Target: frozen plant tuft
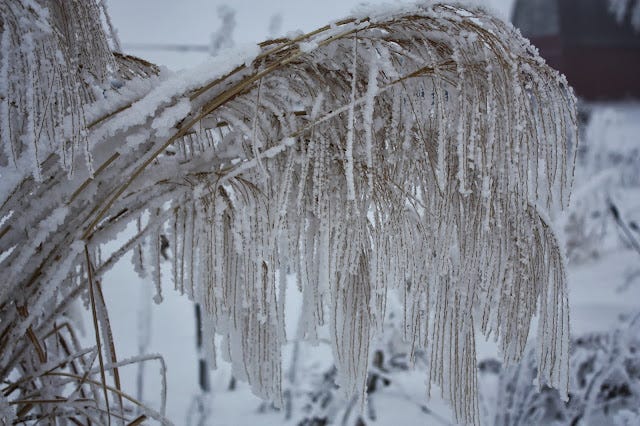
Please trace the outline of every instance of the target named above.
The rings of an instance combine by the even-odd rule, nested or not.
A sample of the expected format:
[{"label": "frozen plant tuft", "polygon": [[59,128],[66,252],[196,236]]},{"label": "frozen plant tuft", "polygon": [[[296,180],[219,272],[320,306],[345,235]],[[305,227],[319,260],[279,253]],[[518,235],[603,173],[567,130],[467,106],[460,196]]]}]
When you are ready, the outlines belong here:
[{"label": "frozen plant tuft", "polygon": [[[499,341],[506,363],[517,363],[523,355],[532,316],[538,314],[538,383],[557,387],[566,398],[569,326],[564,260],[549,219],[568,203],[576,141],[575,98],[565,79],[546,65],[515,29],[476,7],[435,2],[348,18],[309,34],[266,42],[252,55],[233,54],[197,71],[172,76],[158,75],[152,64],[101,49],[95,72],[59,86],[64,102],[75,102],[58,121],[49,122],[47,89],[62,67],[72,67],[63,52],[107,39],[104,33],[63,32],[57,37],[45,37],[50,28],[71,22],[101,21],[94,2],[64,2],[73,19],[63,20],[54,12],[62,2],[42,0],[1,5],[0,24],[14,29],[1,53],[3,95],[1,115],[3,150],[1,176],[8,177],[3,185],[0,276],[0,376],[14,391],[9,400],[67,389],[50,380],[43,365],[75,355],[77,372],[66,378],[97,401],[98,409],[69,403],[69,411],[58,411],[43,403],[32,409],[40,417],[71,416],[105,419],[113,410],[126,417],[122,393],[106,383],[104,372],[118,365],[103,327],[109,320],[100,298],[100,278],[124,254],[135,252],[136,270],[149,273],[160,290],[163,241],[169,241],[173,286],[202,305],[210,342],[215,332],[225,337],[219,351],[233,362],[235,375],[248,381],[257,395],[281,403],[281,347],[285,343],[283,274],[295,272],[306,310],[300,329],[312,341],[324,325],[330,330],[339,386],[364,406],[370,341],[384,321],[388,292],[398,292],[403,300],[403,333],[413,352],[423,348],[429,355],[429,384],[437,385],[461,423],[478,423],[475,340],[478,331]],[[73,299],[89,295],[95,313],[96,348],[65,350],[46,344]],[[109,252],[103,247],[131,223],[138,231]],[[20,43],[20,19],[30,22],[33,45]],[[88,109],[103,112],[89,122],[78,118]],[[143,415],[162,419],[162,413],[146,408]],[[51,72],[33,62],[45,60],[45,46]],[[121,81],[123,85],[100,85],[106,79]],[[82,162],[68,150],[85,152]],[[80,380],[87,370],[94,381]]]}]

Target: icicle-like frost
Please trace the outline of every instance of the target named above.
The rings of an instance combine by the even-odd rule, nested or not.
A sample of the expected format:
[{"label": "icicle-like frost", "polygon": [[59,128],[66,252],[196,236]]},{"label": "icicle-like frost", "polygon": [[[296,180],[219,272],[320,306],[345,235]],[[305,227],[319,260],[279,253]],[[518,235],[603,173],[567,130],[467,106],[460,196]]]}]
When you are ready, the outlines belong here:
[{"label": "icicle-like frost", "polygon": [[358,40],[356,36],[353,37],[353,49],[352,53],[353,61],[351,69],[351,81],[350,102],[349,104],[346,143],[345,158],[345,171],[347,186],[347,200],[355,200],[354,166],[353,146],[354,142],[355,111],[357,72],[357,48]]},{"label": "icicle-like frost", "polygon": [[[369,65],[369,71],[367,85],[366,97],[363,114],[365,146],[366,159],[368,191],[372,191],[373,183],[373,139],[373,120],[375,99],[378,89],[377,85],[378,71],[378,63],[380,59],[375,49],[371,45],[369,48],[371,57]],[[353,103],[353,95],[352,100]]]},{"label": "icicle-like frost", "polygon": [[150,277],[155,290],[155,294],[152,298],[156,304],[160,304],[163,300],[161,278],[161,255],[160,250],[161,238],[160,229],[153,231],[148,240],[148,244],[149,254],[146,258],[148,262],[146,269],[150,271]]},{"label": "icicle-like frost", "polygon": [[0,51],[5,52],[0,59],[0,98],[0,127],[2,130],[0,133],[0,140],[5,158],[9,160],[15,166],[16,155],[13,144],[11,133],[9,109],[9,76],[10,62],[7,54],[10,50],[10,31],[3,31],[0,41]]}]

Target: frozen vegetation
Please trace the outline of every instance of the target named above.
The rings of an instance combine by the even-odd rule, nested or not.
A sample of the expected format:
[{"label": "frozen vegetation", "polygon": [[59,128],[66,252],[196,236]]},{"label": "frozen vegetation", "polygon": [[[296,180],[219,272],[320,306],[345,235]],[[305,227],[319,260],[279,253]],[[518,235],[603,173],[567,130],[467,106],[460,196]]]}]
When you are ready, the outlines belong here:
[{"label": "frozen vegetation", "polygon": [[[160,303],[173,290],[196,302],[200,320],[198,362],[214,366],[223,358],[232,365],[226,392],[213,392],[239,412],[246,408],[235,395],[238,380],[246,381],[252,392],[266,401],[259,409],[275,423],[313,424],[393,421],[382,403],[395,395],[397,409],[436,421],[476,424],[487,419],[514,425],[512,413],[525,411],[561,421],[584,411],[574,397],[577,382],[585,405],[598,400],[605,378],[601,365],[627,366],[638,321],[630,316],[618,333],[581,341],[569,352],[569,303],[563,241],[573,263],[634,244],[633,208],[602,185],[636,191],[638,150],[630,142],[621,158],[606,150],[594,124],[584,152],[577,149],[576,101],[565,79],[543,63],[536,51],[516,30],[476,6],[458,2],[362,9],[353,17],[332,23],[315,32],[225,51],[198,67],[177,74],[121,53],[102,2],[27,0],[0,3],[0,178],[0,379],[0,414],[4,422],[138,423],[152,419],[168,424],[164,358],[148,351],[153,309],[143,304],[134,352],[122,354],[108,312],[132,290],[109,299],[109,272],[124,259],[145,283],[145,299]],[[577,153],[585,175],[598,177],[573,201],[601,210],[601,217],[568,206]],[[189,420],[193,425],[221,406],[206,392],[193,400]],[[477,365],[481,334],[495,340],[502,358]],[[633,421],[637,403],[616,400],[616,422]],[[493,404],[478,396],[478,385],[509,394]],[[632,367],[619,375],[633,397],[638,386]],[[620,240],[600,230],[598,220],[628,235]],[[593,375],[584,374],[585,354],[593,354]],[[223,31],[216,36],[216,49],[232,44]],[[202,391],[211,389],[206,372],[199,377]],[[138,369],[135,387],[125,373]],[[529,337],[533,316],[538,318],[535,336]],[[630,271],[626,286],[632,288],[637,272]],[[79,338],[82,329],[95,339]],[[436,409],[424,393],[433,393]],[[608,120],[595,112],[591,120]]]}]

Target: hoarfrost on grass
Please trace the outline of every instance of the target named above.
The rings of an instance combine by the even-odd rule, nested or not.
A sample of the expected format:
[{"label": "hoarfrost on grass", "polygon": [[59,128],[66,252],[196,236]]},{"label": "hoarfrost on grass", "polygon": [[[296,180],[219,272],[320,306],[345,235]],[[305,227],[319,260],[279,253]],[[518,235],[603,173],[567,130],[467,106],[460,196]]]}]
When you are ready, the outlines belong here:
[{"label": "hoarfrost on grass", "polygon": [[[62,103],[71,113],[55,111],[64,128],[43,119],[45,90],[32,75],[26,88],[3,84],[2,120],[11,122],[9,137],[3,126],[2,174],[15,182],[2,203],[2,274],[8,283],[0,298],[3,342],[0,372],[5,378],[30,352],[22,349],[39,341],[28,330],[46,325],[47,318],[58,318],[73,299],[85,294],[88,275],[96,282],[126,251],[135,251],[135,270],[149,279],[160,302],[165,256],[175,288],[201,304],[208,332],[225,336],[219,351],[232,362],[235,375],[248,381],[257,395],[282,404],[281,350],[285,342],[283,276],[294,271],[307,310],[301,317],[300,334],[317,342],[320,327],[328,327],[340,385],[364,409],[371,338],[383,327],[388,295],[396,291],[404,302],[402,327],[412,352],[429,351],[428,387],[438,386],[460,422],[478,422],[475,333],[494,334],[508,363],[517,362],[523,355],[532,316],[539,314],[539,380],[566,392],[569,335],[564,260],[547,217],[566,205],[575,139],[575,99],[565,80],[532,56],[528,43],[512,28],[475,7],[435,3],[380,11],[371,19],[362,16],[289,41],[278,41],[225,53],[196,69],[172,75],[138,59],[112,53],[99,22],[102,9],[90,1],[87,5],[97,36],[75,28],[51,38],[34,37],[26,62],[12,48],[0,58],[0,72],[20,66],[34,73],[36,60],[71,68],[70,54],[33,57],[42,46],[82,46],[86,39],[60,39],[84,34],[103,49],[85,49],[83,57],[97,69],[67,86],[66,73],[44,73],[42,83],[74,88]],[[102,248],[130,224],[136,224],[135,236],[103,255]],[[26,96],[31,103],[24,117],[6,111],[8,99]],[[25,12],[18,5],[2,3],[2,18]],[[41,13],[42,18],[62,27],[79,22]],[[10,46],[16,46],[23,30],[10,21]],[[98,308],[97,321],[108,335],[106,309]],[[23,229],[38,230],[24,243]],[[69,5],[68,13],[86,13]]]}]

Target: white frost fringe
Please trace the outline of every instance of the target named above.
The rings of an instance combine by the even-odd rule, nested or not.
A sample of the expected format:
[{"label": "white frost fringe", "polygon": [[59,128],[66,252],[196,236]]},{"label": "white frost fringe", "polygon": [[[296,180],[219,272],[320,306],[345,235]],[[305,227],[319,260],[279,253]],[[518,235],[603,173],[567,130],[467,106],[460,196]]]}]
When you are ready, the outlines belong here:
[{"label": "white frost fringe", "polygon": [[[567,206],[577,140],[575,98],[565,79],[544,64],[533,47],[515,29],[476,7],[433,3],[394,9],[342,21],[296,39],[266,43],[260,49],[217,60],[185,75],[157,76],[144,65],[102,49],[93,63],[106,71],[73,77],[86,85],[71,85],[60,70],[72,49],[53,57],[36,55],[58,39],[37,37],[20,48],[20,30],[7,20],[20,12],[20,2],[2,2],[0,18],[7,29],[0,40],[0,77],[27,67],[27,90],[3,76],[0,106],[0,175],[13,187],[3,188],[1,209],[0,312],[0,374],[5,380],[21,363],[27,332],[64,313],[67,302],[85,291],[87,264],[75,245],[90,245],[96,280],[124,254],[134,250],[139,271],[148,270],[161,298],[161,264],[168,255],[175,288],[203,306],[208,340],[216,333],[226,336],[221,348],[208,347],[209,356],[218,351],[232,361],[236,375],[249,381],[257,395],[281,403],[281,346],[285,344],[282,276],[294,272],[303,295],[302,336],[317,342],[319,327],[328,325],[341,387],[364,406],[370,340],[384,322],[388,290],[398,292],[404,302],[404,334],[414,353],[420,347],[430,354],[429,384],[437,384],[461,423],[478,423],[475,338],[477,330],[498,340],[507,364],[521,359],[534,315],[539,314],[538,340],[539,382],[555,386],[566,397],[569,323],[564,259],[547,217]],[[96,255],[128,225],[137,223],[135,236],[112,252]],[[45,113],[49,87],[75,87]],[[19,116],[8,103],[17,98],[30,107]],[[81,163],[74,154],[85,149],[94,165]],[[38,8],[36,15],[43,21],[57,17]],[[103,85],[119,71],[126,81]],[[15,306],[39,307],[18,316]],[[39,81],[31,64],[48,73]],[[106,47],[104,33],[93,42]],[[51,31],[45,24],[30,31]],[[147,263],[138,253],[145,246]],[[84,104],[93,116],[86,121]]]}]

